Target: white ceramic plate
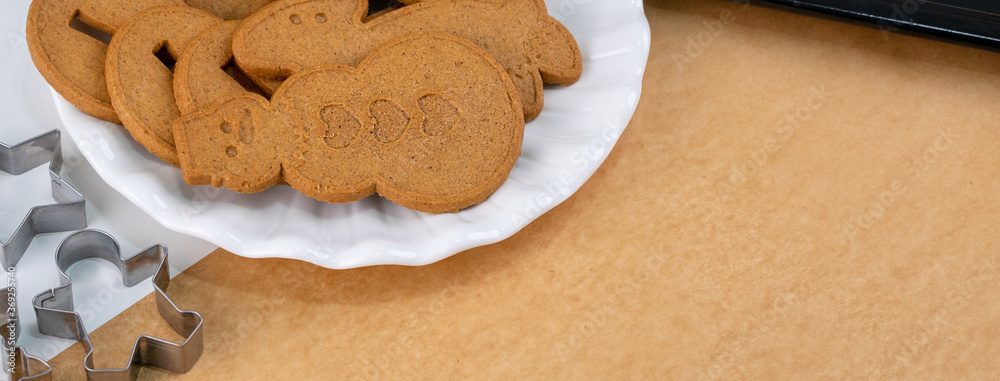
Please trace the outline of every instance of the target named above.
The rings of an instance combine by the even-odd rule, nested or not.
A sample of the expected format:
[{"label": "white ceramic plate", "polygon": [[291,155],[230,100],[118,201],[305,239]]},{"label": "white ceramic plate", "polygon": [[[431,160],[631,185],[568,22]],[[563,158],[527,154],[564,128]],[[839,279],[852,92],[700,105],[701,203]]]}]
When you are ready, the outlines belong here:
[{"label": "white ceramic plate", "polygon": [[186,186],[178,169],[160,161],[131,139],[121,126],[87,116],[53,92],[65,128],[104,181],[168,228],[204,239],[238,255],[255,258],[274,257],[298,259],[329,268],[341,269],[383,264],[426,265],[464,250],[506,239],[577,190],[600,166],[631,118],[639,98],[641,82],[648,55],[650,35],[641,0],[546,0],[550,14],[562,22],[575,36],[583,54],[584,70],[581,79],[571,87],[550,86],[545,89],[545,108],[539,117],[526,125],[522,152],[507,181],[484,203],[453,214],[430,215],[408,210],[376,196],[349,204],[325,204],[311,199],[284,185],[257,194],[245,195],[206,186]]}]

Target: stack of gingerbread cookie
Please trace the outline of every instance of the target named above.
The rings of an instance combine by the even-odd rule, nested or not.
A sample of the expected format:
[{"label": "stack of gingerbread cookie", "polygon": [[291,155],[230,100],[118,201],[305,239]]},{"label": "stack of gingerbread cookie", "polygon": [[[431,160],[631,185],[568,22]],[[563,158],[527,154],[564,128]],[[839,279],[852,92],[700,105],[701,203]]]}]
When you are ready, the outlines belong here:
[{"label": "stack of gingerbread cookie", "polygon": [[525,121],[535,118],[543,107],[543,83],[568,85],[580,78],[582,61],[575,39],[564,26],[548,15],[543,0],[426,0],[369,15],[368,0],[239,0],[217,1],[145,0],[34,0],[30,9],[27,34],[33,61],[52,87],[80,109],[96,117],[122,124],[134,139],[163,160],[180,167],[189,185],[209,184],[247,194],[285,183],[313,198],[328,202],[349,202],[376,193],[400,205],[423,212],[436,213],[456,211],[483,201],[505,181],[520,151]]}]

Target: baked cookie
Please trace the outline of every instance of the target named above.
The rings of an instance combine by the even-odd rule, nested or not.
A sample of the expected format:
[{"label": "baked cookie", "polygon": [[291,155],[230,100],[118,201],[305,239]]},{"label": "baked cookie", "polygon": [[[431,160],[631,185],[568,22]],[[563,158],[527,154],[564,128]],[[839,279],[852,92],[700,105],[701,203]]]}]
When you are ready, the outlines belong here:
[{"label": "baked cookie", "polygon": [[349,202],[377,193],[402,206],[430,213],[453,212],[483,201],[504,182],[520,152],[525,121],[516,91],[505,70],[488,53],[466,40],[440,33],[413,33],[390,41],[376,48],[355,67],[331,64],[297,72],[281,85],[270,100],[249,92],[235,92],[210,107],[182,116],[173,124],[178,153],[185,180],[192,185],[209,184],[241,192],[256,192],[284,181],[308,196],[327,202]]},{"label": "baked cookie", "polygon": [[269,97],[281,82],[271,82],[260,85],[240,70],[233,60],[231,45],[232,35],[241,22],[237,19],[216,24],[203,31],[188,44],[178,60],[174,69],[173,86],[177,107],[183,115],[208,106],[230,93],[249,91]]},{"label": "baked cookie", "polygon": [[107,86],[112,104],[122,123],[135,140],[156,156],[171,164],[178,165],[171,124],[180,115],[173,92],[172,70],[174,62],[189,42],[203,30],[223,21],[204,11],[185,6],[175,7],[158,7],[147,10],[135,16],[115,34],[109,47],[105,66]]},{"label": "baked cookie", "polygon": [[253,77],[279,79],[305,69],[331,63],[356,65],[379,45],[405,34],[423,31],[437,31],[464,38],[485,49],[506,69],[517,89],[527,119],[533,119],[541,111],[543,102],[542,83],[572,84],[580,77],[582,68],[581,54],[574,38],[565,27],[548,15],[543,0],[432,0],[409,5],[366,21],[369,0],[282,0],[270,4],[246,19],[233,37],[233,51],[238,65]]},{"label": "baked cookie", "polygon": [[240,20],[245,18],[268,3],[273,0],[186,0],[186,5],[206,11],[225,20]]},{"label": "baked cookie", "polygon": [[29,51],[36,67],[51,86],[68,101],[89,115],[117,123],[119,119],[111,103],[106,86],[104,65],[108,46],[106,39],[113,35],[129,18],[146,9],[157,6],[184,6],[183,0],[34,0],[30,6],[26,24],[26,35]]},{"label": "baked cookie", "polygon": [[[205,107],[229,93],[237,91],[250,91],[269,97],[281,83],[281,81],[247,75],[234,61],[232,50],[232,36],[243,20],[232,20],[216,25],[205,30],[192,41],[178,60],[174,72],[174,94],[179,109],[182,113],[188,113],[200,108]],[[393,10],[395,8],[388,8],[382,12],[369,15],[366,20],[374,18]]]}]

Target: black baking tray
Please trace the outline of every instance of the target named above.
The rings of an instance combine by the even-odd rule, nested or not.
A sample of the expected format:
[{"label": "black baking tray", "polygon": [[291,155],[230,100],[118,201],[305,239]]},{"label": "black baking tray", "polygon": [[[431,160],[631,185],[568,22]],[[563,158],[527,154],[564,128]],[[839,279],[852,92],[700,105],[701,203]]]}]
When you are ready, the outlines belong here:
[{"label": "black baking tray", "polygon": [[994,49],[1000,48],[1000,0],[940,0],[936,1],[906,0],[752,0],[756,4],[773,4],[786,8],[791,8],[864,22],[887,33],[904,32],[914,32],[990,47]]}]

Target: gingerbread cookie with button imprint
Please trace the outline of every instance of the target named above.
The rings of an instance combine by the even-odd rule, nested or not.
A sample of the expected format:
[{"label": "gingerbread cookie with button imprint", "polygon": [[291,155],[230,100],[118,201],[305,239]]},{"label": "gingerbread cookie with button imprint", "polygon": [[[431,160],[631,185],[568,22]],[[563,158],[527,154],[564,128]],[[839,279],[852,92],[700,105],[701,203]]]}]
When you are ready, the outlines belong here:
[{"label": "gingerbread cookie with button imprint", "polygon": [[[243,20],[230,20],[213,26],[205,30],[189,43],[174,67],[174,94],[178,108],[183,113],[188,113],[207,106],[232,92],[249,91],[270,97],[280,84],[281,80],[268,80],[247,75],[235,62],[232,50],[232,36]],[[369,20],[393,10],[388,8],[378,14],[368,15]]]},{"label": "gingerbread cookie with button imprint", "polygon": [[281,179],[308,196],[327,202],[349,202],[376,193],[402,206],[429,213],[453,212],[483,201],[505,181],[520,152],[524,126],[523,110],[513,83],[502,66],[484,50],[466,40],[440,33],[413,33],[398,38],[379,46],[356,66],[327,65],[297,72],[280,86],[270,101],[259,95],[247,92],[233,93],[212,106],[183,116],[173,123],[178,155],[185,180],[192,185],[210,184],[245,193],[256,192],[278,183]]},{"label": "gingerbread cookie with button imprint", "polygon": [[249,75],[260,78],[279,79],[305,69],[331,63],[355,65],[385,41],[410,33],[424,31],[442,32],[466,39],[486,50],[506,69],[517,89],[526,119],[533,119],[541,111],[543,102],[542,83],[572,84],[581,76],[582,58],[575,40],[565,27],[549,15],[542,0],[438,0],[417,2],[366,21],[369,0],[282,0],[271,3],[247,18],[234,35],[232,48],[237,62]]},{"label": "gingerbread cookie with button imprint", "polygon": [[186,0],[186,5],[206,11],[225,20],[240,20],[246,18],[254,12],[273,0]]},{"label": "gingerbread cookie with button imprint", "polygon": [[105,62],[109,39],[134,15],[148,8],[159,6],[184,6],[183,0],[34,0],[30,5],[26,25],[26,35],[29,51],[36,67],[51,86],[68,101],[86,113],[98,118],[118,123],[119,119],[111,103],[105,80]]},{"label": "gingerbread cookie with button imprint", "polygon": [[173,60],[180,55],[189,42],[203,30],[223,21],[204,11],[185,6],[179,7],[158,7],[147,10],[133,17],[113,38],[108,50],[106,66],[107,88],[113,105],[123,124],[135,140],[156,156],[171,164],[178,165],[171,124],[180,114],[173,93]]}]

